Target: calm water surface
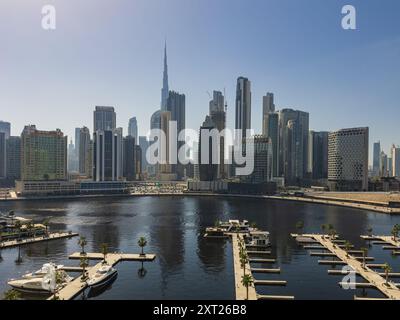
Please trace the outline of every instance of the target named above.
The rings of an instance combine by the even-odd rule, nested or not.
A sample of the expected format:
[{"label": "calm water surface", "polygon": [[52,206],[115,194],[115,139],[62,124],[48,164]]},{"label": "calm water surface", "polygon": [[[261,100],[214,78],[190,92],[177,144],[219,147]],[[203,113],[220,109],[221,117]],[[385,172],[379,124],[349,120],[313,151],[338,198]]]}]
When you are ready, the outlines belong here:
[{"label": "calm water surface", "polygon": [[[227,240],[211,240],[203,238],[204,229],[214,224],[215,220],[244,219],[257,223],[258,227],[271,233],[272,252],[279,262],[273,267],[280,267],[283,271],[280,275],[255,274],[255,279],[279,279],[288,281],[287,287],[257,287],[257,293],[293,295],[298,299],[352,299],[354,294],[381,297],[380,293],[373,290],[344,290],[337,286],[342,277],[328,275],[326,270],[334,268],[317,264],[319,257],[310,257],[307,251],[298,246],[290,236],[290,232],[296,232],[295,225],[301,219],[305,224],[304,232],[320,232],[322,223],[331,223],[342,237],[359,247],[367,245],[359,237],[371,226],[376,234],[389,234],[393,225],[400,222],[400,218],[367,211],[320,205],[257,199],[246,199],[203,197],[144,197],[139,198],[108,198],[102,199],[39,201],[7,203],[0,203],[0,211],[15,210],[17,215],[33,218],[38,222],[50,217],[53,229],[71,230],[85,236],[88,241],[87,251],[100,251],[101,243],[108,243],[110,252],[119,251],[132,253],[140,251],[137,241],[140,236],[145,236],[149,242],[146,251],[157,255],[156,261],[144,263],[143,268],[140,262],[125,262],[117,265],[118,277],[110,288],[91,299],[235,299],[231,243]],[[0,263],[0,292],[7,290],[7,280],[20,277],[24,273],[38,269],[45,262],[52,261],[67,265],[78,265],[78,261],[67,260],[67,256],[73,252],[78,251],[77,238],[72,238],[22,247],[23,263],[15,264],[18,249],[7,249],[2,252],[3,259]],[[375,263],[390,263],[394,272],[400,272],[400,261],[378,246],[372,246],[368,255],[376,258]],[[271,265],[254,264],[254,267],[270,268]]]}]

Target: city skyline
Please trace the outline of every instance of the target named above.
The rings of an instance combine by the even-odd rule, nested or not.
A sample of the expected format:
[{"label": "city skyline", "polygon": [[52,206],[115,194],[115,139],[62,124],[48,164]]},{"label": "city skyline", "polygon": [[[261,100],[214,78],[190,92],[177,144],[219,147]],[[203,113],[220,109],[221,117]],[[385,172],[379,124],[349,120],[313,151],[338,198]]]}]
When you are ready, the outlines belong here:
[{"label": "city skyline", "polygon": [[[334,131],[342,128],[368,126],[370,130],[370,151],[374,141],[381,141],[382,149],[388,152],[392,143],[398,144],[396,133],[386,128],[395,126],[396,112],[395,86],[399,78],[399,62],[396,55],[400,47],[396,27],[399,23],[391,14],[400,5],[390,0],[374,18],[369,16],[378,3],[353,1],[358,10],[358,30],[345,32],[340,27],[342,1],[322,7],[314,0],[309,5],[281,2],[278,10],[277,1],[258,2],[246,9],[250,12],[257,10],[265,12],[265,16],[258,14],[243,32],[259,28],[260,34],[243,39],[246,49],[235,47],[233,39],[224,35],[232,34],[237,28],[233,21],[246,5],[237,1],[216,3],[212,15],[223,14],[224,22],[213,22],[211,27],[219,27],[208,41],[198,29],[200,21],[195,19],[186,30],[181,30],[182,24],[193,18],[194,10],[206,11],[207,3],[194,1],[193,9],[180,1],[170,1],[166,6],[156,1],[149,3],[138,1],[135,8],[126,1],[119,1],[120,6],[110,6],[103,2],[100,6],[111,10],[101,15],[111,19],[108,23],[95,22],[85,27],[81,20],[90,8],[90,2],[79,5],[80,10],[74,15],[71,9],[75,2],[54,1],[59,17],[57,30],[50,34],[40,30],[39,21],[34,29],[35,15],[40,9],[41,1],[34,1],[24,7],[16,6],[10,1],[4,1],[0,16],[4,22],[1,28],[10,28],[21,19],[27,19],[13,37],[7,36],[4,43],[9,49],[4,54],[4,74],[8,76],[0,79],[4,94],[0,97],[0,104],[14,111],[2,115],[2,120],[12,122],[12,135],[20,135],[24,126],[31,123],[44,130],[53,130],[58,127],[71,139],[76,127],[90,126],[93,107],[97,105],[113,105],[118,115],[117,122],[127,133],[128,118],[137,117],[140,136],[146,134],[151,116],[159,107],[165,37],[168,41],[169,87],[187,95],[187,128],[198,128],[207,113],[209,98],[207,91],[226,89],[226,97],[228,106],[227,127],[234,127],[236,79],[240,76],[248,77],[252,84],[252,127],[260,134],[262,125],[262,99],[266,92],[274,93],[277,110],[291,108],[308,112],[310,116],[310,129],[317,131]],[[149,14],[156,2],[159,8],[151,13],[156,17],[161,17],[161,21],[177,7],[182,9],[183,21],[173,23],[164,30],[146,29],[141,33],[131,26],[149,26],[142,19],[131,21],[131,15]],[[304,43],[296,56],[289,52],[296,45],[294,23],[301,20],[302,26],[311,33],[303,37]],[[318,30],[313,30],[310,8],[318,9],[319,17],[328,19],[329,23],[318,25]],[[119,48],[119,56],[105,45],[104,36]],[[29,80],[23,95],[19,93],[20,85]],[[276,26],[281,27],[282,41],[278,42]],[[86,39],[94,36],[93,47],[89,48]],[[110,37],[120,31],[124,32],[113,41]],[[44,64],[47,68],[37,68],[33,61]],[[284,15],[290,16],[282,23],[277,20]],[[71,68],[67,69],[60,62],[64,59]],[[374,77],[365,77],[365,66],[368,71]],[[71,26],[67,19],[76,21],[76,27]],[[250,51],[256,46],[260,46],[256,54]],[[70,50],[63,51],[67,45],[74,49],[75,53]],[[263,21],[265,17],[272,18],[268,24]],[[24,41],[26,36],[32,36],[32,41]],[[88,58],[96,52],[94,62]],[[275,9],[277,17],[270,16]],[[104,52],[97,52],[96,48],[102,48]],[[215,48],[217,39],[221,45]],[[267,54],[261,49],[268,47]],[[299,9],[296,14],[290,9]],[[319,52],[311,53],[317,47]],[[117,22],[113,14],[122,22]],[[29,99],[29,109],[25,100]],[[308,75],[304,80],[305,69]],[[189,75],[193,81],[187,81]],[[185,43],[193,44],[190,48]]]}]

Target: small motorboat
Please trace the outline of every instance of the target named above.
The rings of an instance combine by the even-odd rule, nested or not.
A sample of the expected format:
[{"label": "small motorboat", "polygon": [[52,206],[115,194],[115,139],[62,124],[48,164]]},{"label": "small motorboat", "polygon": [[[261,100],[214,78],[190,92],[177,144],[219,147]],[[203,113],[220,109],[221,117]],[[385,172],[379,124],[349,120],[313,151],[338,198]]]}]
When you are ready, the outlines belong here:
[{"label": "small motorboat", "polygon": [[63,270],[61,269],[65,266],[61,265],[57,265],[51,262],[49,263],[47,263],[43,264],[42,268],[34,272],[30,273],[28,273],[22,276],[23,279],[42,278],[48,273],[50,268],[54,266],[55,270]]},{"label": "small motorboat", "polygon": [[117,276],[117,270],[111,266],[109,265],[102,265],[96,272],[87,282],[87,284],[91,289],[95,289],[103,286],[107,284],[113,280],[113,278]]}]

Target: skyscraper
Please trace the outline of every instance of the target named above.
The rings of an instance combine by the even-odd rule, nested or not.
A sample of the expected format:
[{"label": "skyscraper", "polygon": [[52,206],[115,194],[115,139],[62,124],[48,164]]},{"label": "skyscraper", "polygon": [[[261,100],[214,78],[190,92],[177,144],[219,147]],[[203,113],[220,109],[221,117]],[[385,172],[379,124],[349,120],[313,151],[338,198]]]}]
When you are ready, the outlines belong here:
[{"label": "skyscraper", "polygon": [[74,144],[73,143],[72,139],[71,139],[69,144],[68,145],[67,165],[67,167],[68,172],[76,172],[79,170],[78,165],[79,165],[77,157],[76,158],[77,151]]},{"label": "skyscraper", "polygon": [[273,156],[272,163],[273,161],[272,172],[274,177],[279,177],[279,169],[278,171],[279,162],[279,113],[275,112],[271,112],[264,114],[263,119],[263,135],[271,139]]},{"label": "skyscraper", "polygon": [[210,136],[208,144],[208,151],[205,147],[207,142],[203,140],[202,133],[201,135],[202,130],[209,131],[215,129],[215,125],[212,121],[209,115],[207,115],[204,122],[200,128],[200,133],[198,150],[199,174],[200,181],[213,181],[218,179],[218,164],[213,163],[213,159],[218,152],[219,152],[218,147]]},{"label": "skyscraper", "polygon": [[0,132],[4,132],[5,133],[5,137],[6,141],[10,136],[11,130],[11,124],[9,122],[1,121],[0,122]]},{"label": "skyscraper", "polygon": [[106,130],[114,130],[116,127],[116,114],[113,107],[96,106],[95,108],[94,115],[94,122],[93,131],[101,130],[105,131]]},{"label": "skyscraper", "polygon": [[295,183],[296,184],[304,178],[307,172],[308,166],[308,149],[309,127],[309,114],[306,112],[290,109],[284,109],[279,112],[279,162],[278,167],[280,176],[284,177],[287,182]]},{"label": "skyscraper", "polygon": [[[185,129],[186,115],[185,107],[185,103],[186,99],[184,94],[180,94],[174,91],[170,91],[167,101],[167,111],[169,111],[171,115],[171,121],[176,121],[177,125],[177,136],[183,130]],[[173,164],[171,167],[173,173],[176,173],[179,179],[183,177],[184,173],[184,167],[178,162],[177,164]],[[178,158],[178,154],[180,147],[185,143],[182,141],[178,141],[178,136],[176,137],[177,153],[177,160]]]},{"label": "skyscraper", "polygon": [[141,172],[146,172],[147,170],[148,163],[146,157],[147,148],[149,147],[149,142],[146,136],[139,136],[139,146],[141,150]]},{"label": "skyscraper", "polygon": [[7,159],[6,154],[7,152],[6,147],[7,141],[10,136],[10,134],[11,126],[9,122],[1,121],[0,122],[0,178],[2,179],[6,178],[7,174],[7,162],[6,164]]},{"label": "skyscraper", "polygon": [[7,141],[6,147],[7,151],[7,166],[6,164],[7,178],[11,181],[13,181],[21,179],[21,138],[17,136],[10,136],[8,140]]},{"label": "skyscraper", "polygon": [[368,177],[369,133],[369,129],[367,128],[356,128],[344,129],[334,132],[329,133],[328,138],[328,185],[332,191],[368,191]]},{"label": "skyscraper", "polygon": [[138,141],[138,128],[137,121],[136,117],[131,117],[133,118],[129,119],[128,130],[128,135],[134,138],[135,138],[135,142],[137,145]]},{"label": "skyscraper", "polygon": [[250,157],[252,162],[254,163],[254,167],[253,171],[250,175],[242,177],[242,181],[249,183],[253,183],[257,184],[271,181],[273,177],[272,173],[273,165],[273,152],[272,143],[271,139],[265,136],[261,135],[257,135],[247,138],[246,144],[251,153]]},{"label": "skyscraper", "polygon": [[246,130],[251,130],[251,83],[248,79],[243,77],[239,77],[237,81],[236,98],[236,110],[235,125],[235,129],[242,129],[242,138],[246,138]]},{"label": "skyscraper", "polygon": [[400,147],[396,147],[395,145],[392,145],[391,151],[392,165],[392,176],[395,177],[400,177]]},{"label": "skyscraper", "polygon": [[136,142],[134,137],[129,135],[123,139],[123,175],[127,180],[128,181],[132,181],[136,180],[137,171],[136,168],[136,164],[138,160],[137,158],[136,149]]},{"label": "skyscraper", "polygon": [[373,148],[373,174],[374,176],[378,176],[380,172],[380,160],[381,148],[379,140],[378,142],[375,142]]},{"label": "skyscraper", "polygon": [[118,128],[113,130],[99,130],[93,133],[93,177],[94,181],[117,181],[122,179],[123,175],[123,147],[122,128]]},{"label": "skyscraper", "polygon": [[[213,91],[213,98],[209,104],[209,113],[211,120],[215,126],[217,130],[221,133],[226,127],[226,111],[225,98],[221,91]],[[225,168],[225,139],[222,135],[218,142],[218,145],[220,162],[218,166],[218,179],[226,178],[227,174]]]},{"label": "skyscraper", "polygon": [[[267,93],[266,96],[263,96],[263,116],[267,115],[267,114],[275,112],[274,95],[273,93]],[[264,130],[263,131],[264,133]]]},{"label": "skyscraper", "polygon": [[385,152],[381,151],[380,158],[380,170],[379,175],[382,177],[387,177],[388,175],[388,165],[387,167],[388,162],[388,158]]},{"label": "skyscraper", "polygon": [[309,152],[308,161],[309,163],[308,170],[313,180],[318,180],[327,179],[328,175],[328,132],[320,132],[310,131],[309,142]]},{"label": "skyscraper", "polygon": [[92,155],[93,151],[93,147],[90,134],[90,130],[86,127],[84,127],[79,129],[78,139],[80,140],[78,152],[79,166],[79,173],[87,177],[92,177],[93,165],[92,161],[93,161]]},{"label": "skyscraper", "polygon": [[165,42],[164,55],[164,62],[163,81],[163,86],[161,90],[161,109],[162,111],[166,111],[167,109],[167,100],[169,96],[169,91],[168,76],[168,72],[167,53],[167,45]]},{"label": "skyscraper", "polygon": [[6,170],[6,140],[6,133],[0,131],[0,179],[5,179],[7,175]]},{"label": "skyscraper", "polygon": [[58,129],[54,131],[40,131],[36,129],[36,126],[31,125],[29,126],[25,126],[21,136],[21,180],[26,181],[63,180],[67,179],[67,137]]}]

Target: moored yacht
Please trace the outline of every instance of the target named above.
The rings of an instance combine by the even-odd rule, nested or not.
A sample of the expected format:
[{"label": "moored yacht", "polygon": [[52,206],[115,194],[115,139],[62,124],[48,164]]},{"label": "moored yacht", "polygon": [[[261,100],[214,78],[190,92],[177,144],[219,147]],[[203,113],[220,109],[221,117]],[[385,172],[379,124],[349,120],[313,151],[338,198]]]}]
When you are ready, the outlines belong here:
[{"label": "moored yacht", "polygon": [[103,265],[103,266],[99,268],[93,276],[87,281],[87,285],[92,289],[95,289],[103,286],[107,284],[113,280],[113,278],[117,276],[117,270],[111,266],[109,265]]},{"label": "moored yacht", "polygon": [[[52,291],[51,286],[52,288],[52,282],[55,282],[51,278],[47,276],[48,273],[42,277],[34,278],[29,278],[16,280],[12,279],[13,280],[8,281],[8,286],[9,285],[14,289],[18,291],[26,293],[45,294],[50,294]],[[58,271],[59,276],[62,283],[57,284],[57,288],[61,288],[66,284],[74,279],[68,275],[65,271]]]},{"label": "moored yacht", "polygon": [[47,274],[48,274],[50,268],[54,267],[56,271],[57,270],[63,270],[61,269],[65,266],[61,265],[57,265],[51,262],[49,263],[45,263],[42,267],[42,268],[34,272],[30,273],[28,273],[22,276],[23,279],[42,278]]},{"label": "moored yacht", "polygon": [[270,244],[269,235],[271,234],[267,231],[255,230],[251,230],[247,236],[246,234],[246,244],[257,247],[258,246],[262,247],[269,246]]}]

